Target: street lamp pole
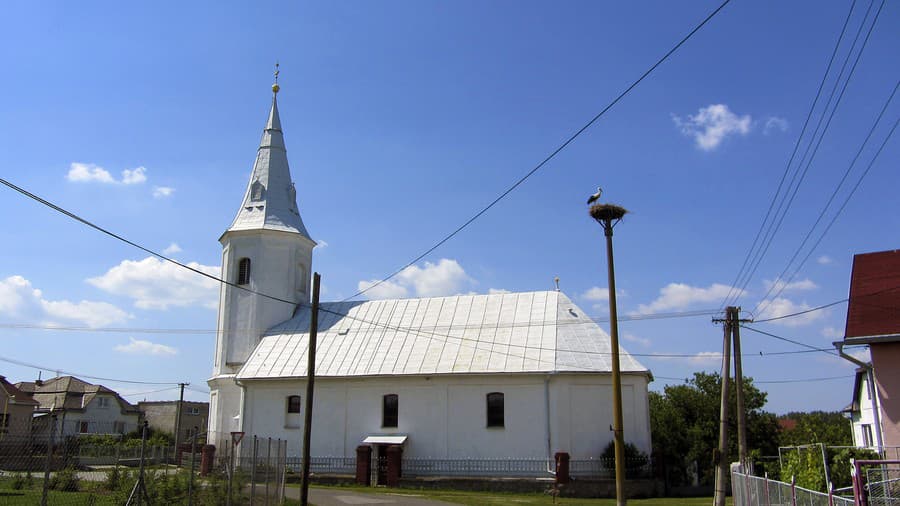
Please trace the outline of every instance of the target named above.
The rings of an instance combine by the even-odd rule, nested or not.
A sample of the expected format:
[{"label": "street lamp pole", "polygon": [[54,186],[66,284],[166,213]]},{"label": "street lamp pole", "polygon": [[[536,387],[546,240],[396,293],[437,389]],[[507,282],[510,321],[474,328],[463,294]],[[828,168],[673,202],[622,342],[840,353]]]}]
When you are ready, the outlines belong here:
[{"label": "street lamp pole", "polygon": [[627,501],[625,491],[625,464],[620,362],[617,321],[617,309],[613,249],[613,228],[628,211],[624,208],[610,204],[595,204],[590,209],[590,215],[603,227],[606,240],[606,245],[608,264],[608,274],[611,352],[613,392],[613,408],[616,490],[617,506],[625,506]]}]

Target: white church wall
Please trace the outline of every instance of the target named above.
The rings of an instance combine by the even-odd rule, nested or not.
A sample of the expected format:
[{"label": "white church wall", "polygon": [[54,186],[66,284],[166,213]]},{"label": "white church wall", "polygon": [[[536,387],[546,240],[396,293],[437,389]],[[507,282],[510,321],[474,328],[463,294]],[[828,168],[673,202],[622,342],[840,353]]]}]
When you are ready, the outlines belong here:
[{"label": "white church wall", "polygon": [[[612,438],[611,383],[608,375],[577,374],[535,375],[451,375],[424,377],[363,378],[318,378],[316,382],[312,450],[314,456],[354,456],[356,448],[366,436],[378,434],[404,434],[408,437],[403,456],[415,458],[546,458],[557,451],[567,451],[576,459],[597,457]],[[249,434],[287,439],[289,455],[299,455],[302,443],[302,428],[289,428],[285,426],[286,400],[289,395],[300,395],[305,406],[305,380],[256,380],[245,382],[244,430]],[[622,380],[626,439],[649,453],[650,443],[645,375],[625,375]],[[504,428],[486,427],[486,393],[504,392]],[[382,427],[382,396],[397,393],[399,400],[398,427]],[[551,445],[547,443],[547,394],[549,394]]]}]

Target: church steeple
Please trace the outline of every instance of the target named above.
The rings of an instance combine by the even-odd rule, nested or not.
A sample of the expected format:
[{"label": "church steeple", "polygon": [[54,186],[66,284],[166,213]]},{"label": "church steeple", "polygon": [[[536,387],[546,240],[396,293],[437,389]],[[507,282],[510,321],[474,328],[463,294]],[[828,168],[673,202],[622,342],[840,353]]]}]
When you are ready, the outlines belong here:
[{"label": "church steeple", "polygon": [[233,222],[226,232],[263,229],[297,233],[308,239],[312,240],[300,216],[296,201],[296,191],[291,177],[277,103],[277,94],[281,87],[277,84],[278,70],[276,70],[271,107],[243,201]]}]

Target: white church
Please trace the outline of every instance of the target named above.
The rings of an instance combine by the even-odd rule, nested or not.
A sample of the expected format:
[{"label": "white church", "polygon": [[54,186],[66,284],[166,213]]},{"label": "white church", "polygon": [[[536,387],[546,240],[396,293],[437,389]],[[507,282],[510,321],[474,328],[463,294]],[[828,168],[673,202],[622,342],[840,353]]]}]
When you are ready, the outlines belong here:
[{"label": "white church", "polygon": [[[319,315],[311,455],[355,457],[359,445],[400,444],[405,458],[454,459],[552,459],[555,452],[568,452],[573,460],[596,458],[613,439],[610,337],[561,291],[534,292],[322,303]],[[232,225],[221,235],[223,277],[233,284],[274,297],[269,298],[223,283],[220,296],[214,370],[210,380],[210,442],[222,443],[231,431],[289,440],[288,455],[301,454],[306,384],[313,241],[298,211],[277,105],[277,86],[245,194]],[[648,384],[652,379],[650,371],[622,349],[621,364],[625,440],[650,454]]]}]

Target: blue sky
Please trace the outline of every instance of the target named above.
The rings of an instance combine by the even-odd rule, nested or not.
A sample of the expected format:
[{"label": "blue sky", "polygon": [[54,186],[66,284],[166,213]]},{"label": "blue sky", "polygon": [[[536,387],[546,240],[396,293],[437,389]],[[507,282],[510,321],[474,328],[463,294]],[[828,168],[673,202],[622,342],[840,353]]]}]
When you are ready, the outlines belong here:
[{"label": "blue sky", "polygon": [[[279,104],[301,215],[317,242],[313,268],[323,275],[323,299],[339,300],[402,266],[480,210],[590,119],[718,5],[713,2],[459,2],[73,4],[60,2],[6,4],[0,25],[1,80],[0,163],[2,177],[143,245],[215,273],[222,259],[218,240],[239,207],[269,105],[273,62],[281,63]],[[552,161],[467,229],[402,275],[370,292],[370,296],[415,296],[551,289],[557,275],[562,289],[591,315],[606,318],[606,264],[602,231],[586,214],[585,199],[601,184],[606,198],[633,211],[615,230],[619,315],[719,309],[734,281],[779,184],[849,7],[849,2],[751,2],[735,0],[655,72]],[[106,378],[191,384],[188,398],[201,399],[212,364],[217,286],[168,266],[3,188],[1,212],[0,317],[3,358]],[[897,248],[900,147],[891,139],[839,218],[777,300],[757,306],[810,229],[897,82],[900,11],[886,4],[784,222],[738,303],[759,319],[799,311],[847,298],[852,254]],[[853,366],[821,353],[762,356],[758,352],[799,350],[798,346],[744,331],[745,373],[761,381],[843,377],[815,382],[764,384],[772,411],[840,409],[850,402]],[[638,357],[657,375],[654,390],[700,370],[717,370],[722,331],[706,316],[620,322],[623,347],[632,352],[692,355],[673,358]],[[843,334],[845,304],[755,328],[824,348]],[[900,113],[896,98],[835,201],[841,203]],[[174,398],[178,391],[160,386],[102,381],[137,400]],[[15,381],[35,378],[38,370],[0,361],[0,372]],[[859,1],[847,29],[851,41],[869,3]],[[17,325],[89,327],[89,332],[10,328]],[[137,329],[199,329],[196,333],[148,332]],[[838,52],[838,69],[850,41]]]}]

